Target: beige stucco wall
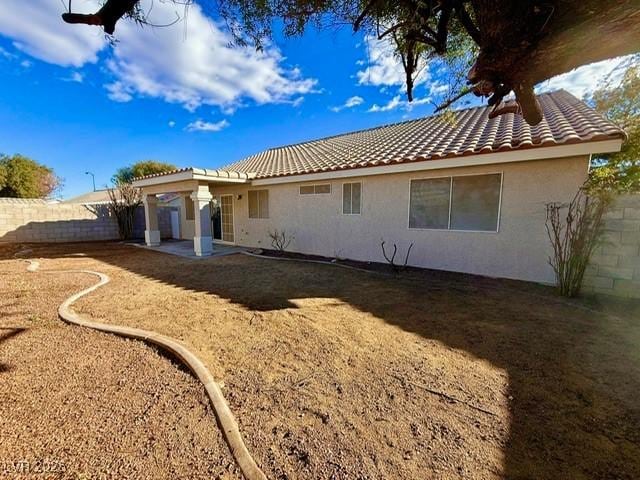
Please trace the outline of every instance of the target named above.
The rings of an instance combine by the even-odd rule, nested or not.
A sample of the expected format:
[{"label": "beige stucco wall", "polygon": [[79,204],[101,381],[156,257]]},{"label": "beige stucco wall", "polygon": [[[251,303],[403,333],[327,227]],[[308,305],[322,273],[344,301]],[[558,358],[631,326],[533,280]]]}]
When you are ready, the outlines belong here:
[{"label": "beige stucco wall", "polygon": [[[331,195],[299,196],[299,183],[253,187],[247,186],[211,187],[212,194],[234,193],[236,243],[245,246],[271,248],[268,231],[277,229],[295,233],[295,240],[288,249],[299,252],[360,260],[384,262],[380,246],[381,238],[391,245],[397,243],[402,258],[410,243],[414,243],[409,263],[415,266],[542,282],[553,283],[553,273],[547,261],[550,249],[545,227],[545,202],[568,201],[587,177],[588,156],[566,158],[371,176],[317,182],[313,183],[332,183]],[[503,172],[503,185],[499,233],[413,230],[408,228],[409,183],[412,178]],[[362,215],[342,215],[342,183],[362,181]],[[269,189],[269,219],[248,219],[248,189]]]},{"label": "beige stucco wall", "polygon": [[195,220],[187,220],[186,209],[186,202],[193,202],[193,200],[189,197],[189,193],[181,194],[181,198],[179,203],[180,219],[180,237],[183,239],[187,239],[191,240],[194,236],[195,226]]}]

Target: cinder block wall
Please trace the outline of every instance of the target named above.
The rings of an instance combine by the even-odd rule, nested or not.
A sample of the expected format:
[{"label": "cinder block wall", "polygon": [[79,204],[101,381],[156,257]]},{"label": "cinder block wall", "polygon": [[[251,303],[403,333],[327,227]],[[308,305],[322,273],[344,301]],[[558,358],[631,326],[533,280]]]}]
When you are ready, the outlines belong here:
[{"label": "cinder block wall", "polygon": [[602,245],[596,249],[592,257],[584,279],[583,288],[584,293],[598,293],[626,297],[640,298],[640,195],[625,195],[619,197],[606,215]]},{"label": "cinder block wall", "polygon": [[[0,243],[32,242],[36,243],[109,240],[119,239],[116,220],[111,215],[107,205],[55,204],[48,204],[40,200],[1,198],[0,203]],[[162,237],[171,237],[170,208],[160,208],[158,216]],[[144,217],[142,211],[137,213],[134,233],[138,236],[142,236],[144,231]]]}]

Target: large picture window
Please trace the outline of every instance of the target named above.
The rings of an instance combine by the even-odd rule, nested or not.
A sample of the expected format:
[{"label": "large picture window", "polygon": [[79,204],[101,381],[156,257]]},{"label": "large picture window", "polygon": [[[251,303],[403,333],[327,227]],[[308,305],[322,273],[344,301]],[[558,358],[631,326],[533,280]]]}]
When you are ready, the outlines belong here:
[{"label": "large picture window", "polygon": [[439,179],[415,180],[411,181],[409,228],[436,229],[447,229],[448,225],[451,178],[437,178]]},{"label": "large picture window", "polygon": [[269,218],[269,206],[268,201],[269,199],[268,190],[250,190],[248,193],[249,218],[261,219]]},{"label": "large picture window", "polygon": [[358,182],[356,183],[347,183],[343,184],[343,214],[348,215],[357,215],[361,214],[361,202],[362,184]]},{"label": "large picture window", "polygon": [[486,174],[428,179],[412,180],[410,189],[409,228],[424,229],[440,229],[478,231],[498,231],[502,174]]}]

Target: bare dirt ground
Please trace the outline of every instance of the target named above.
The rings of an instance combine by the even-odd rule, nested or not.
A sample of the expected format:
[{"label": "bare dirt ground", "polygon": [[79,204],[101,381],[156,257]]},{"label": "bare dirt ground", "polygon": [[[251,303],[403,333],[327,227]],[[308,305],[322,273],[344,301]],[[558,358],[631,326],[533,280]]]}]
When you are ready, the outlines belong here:
[{"label": "bare dirt ground", "polygon": [[67,296],[95,282],[93,277],[80,274],[63,275],[26,273],[24,262],[4,259],[0,264],[0,478],[139,479],[182,479],[241,478],[218,428],[203,388],[191,376],[154,350],[140,343],[63,324],[57,317],[56,308]]},{"label": "bare dirt ground", "polygon": [[249,448],[269,478],[288,479],[526,479],[640,479],[640,304],[559,300],[547,287],[438,272],[413,272],[397,278],[318,265],[253,258],[237,255],[195,261],[113,243],[36,246],[32,256],[44,258],[42,268],[89,268],[110,274],[113,282],[79,302],[77,309],[101,321],[140,327],[169,335],[185,343],[204,361],[221,384]]}]

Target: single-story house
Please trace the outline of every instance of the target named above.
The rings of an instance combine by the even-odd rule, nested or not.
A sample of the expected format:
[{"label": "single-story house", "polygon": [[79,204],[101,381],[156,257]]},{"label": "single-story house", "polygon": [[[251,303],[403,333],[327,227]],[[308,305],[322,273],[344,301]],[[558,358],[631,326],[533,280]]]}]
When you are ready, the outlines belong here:
[{"label": "single-story house", "polygon": [[413,243],[408,263],[414,266],[549,283],[554,279],[548,260],[551,250],[545,227],[545,203],[570,201],[587,178],[592,154],[620,151],[625,133],[568,92],[563,90],[538,96],[545,114],[542,123],[530,127],[519,115],[507,114],[489,120],[489,106],[456,111],[454,116],[433,116],[266,150],[220,169],[183,168],[172,172],[135,179],[134,184],[143,190],[146,220],[146,244],[159,244],[156,211],[158,194],[171,193],[180,194],[180,238],[193,240],[196,255],[209,255],[217,243],[271,249],[270,232],[284,230],[295,237],[288,249],[296,252],[366,261],[385,262],[380,244],[397,245],[400,258]]}]

